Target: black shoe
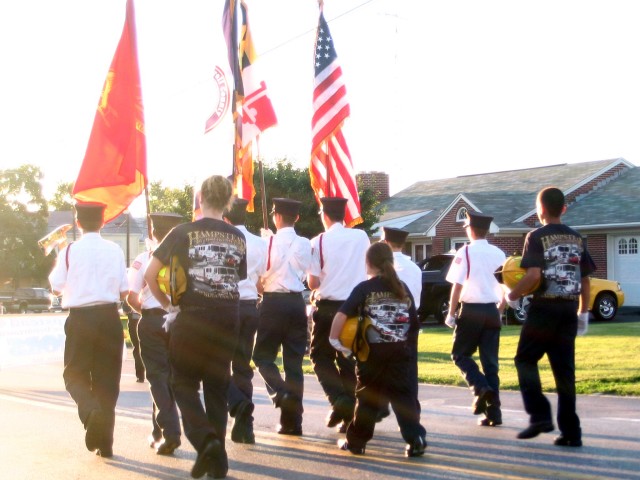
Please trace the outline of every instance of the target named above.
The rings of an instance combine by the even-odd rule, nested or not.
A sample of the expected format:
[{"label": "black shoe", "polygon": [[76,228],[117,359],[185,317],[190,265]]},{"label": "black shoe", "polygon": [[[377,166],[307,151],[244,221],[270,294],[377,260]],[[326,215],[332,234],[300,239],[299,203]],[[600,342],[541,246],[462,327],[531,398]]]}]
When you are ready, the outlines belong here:
[{"label": "black shoe", "polygon": [[302,434],[302,427],[300,426],[288,426],[278,425],[276,429],[277,433],[282,435],[301,436]]},{"label": "black shoe", "polygon": [[349,425],[351,422],[342,421],[337,427],[336,429],[337,433],[345,434]]},{"label": "black shoe", "polygon": [[478,420],[478,422],[477,422],[479,426],[488,426],[493,427],[497,426],[502,425],[502,419],[497,419],[483,418]]},{"label": "black shoe", "polygon": [[173,453],[181,444],[180,440],[177,438],[164,439],[164,440],[160,442],[156,442],[156,453],[159,455],[172,455]]},{"label": "black shoe", "polygon": [[348,444],[347,440],[343,439],[342,439],[337,442],[339,450],[341,450],[348,451],[353,454],[356,455],[364,455],[365,453],[365,446],[357,448],[352,446]]},{"label": "black shoe", "polygon": [[405,449],[405,457],[415,457],[422,456],[425,452],[427,445],[426,438],[419,436],[412,443],[407,445]]},{"label": "black shoe", "polygon": [[472,410],[474,415],[479,415],[485,413],[489,404],[491,404],[495,396],[495,392],[490,388],[482,388],[479,393],[478,396],[474,397],[474,400],[472,404]]},{"label": "black shoe", "polygon": [[343,418],[341,414],[334,409],[332,409],[329,413],[326,418],[326,426],[330,428],[332,428],[338,426],[343,420]]},{"label": "black shoe", "polygon": [[191,471],[191,476],[194,478],[200,478],[213,468],[214,462],[221,457],[223,453],[225,453],[224,449],[220,441],[214,438],[210,438],[205,444],[201,451],[198,454]]},{"label": "black shoe", "polygon": [[96,450],[96,455],[97,455],[104,458],[110,458],[114,455],[113,454],[112,448],[100,448]]},{"label": "black shoe", "polygon": [[528,439],[533,438],[537,436],[541,433],[546,433],[550,432],[554,430],[554,426],[552,422],[548,421],[543,421],[530,424],[526,429],[517,434],[517,439]]},{"label": "black shoe", "polygon": [[293,416],[301,414],[301,407],[299,399],[293,394],[287,392],[282,395],[277,405],[281,410],[282,413],[286,415]]},{"label": "black shoe", "polygon": [[207,473],[207,477],[218,479],[226,478],[228,471],[228,459],[226,451],[223,451],[221,456],[215,459]]},{"label": "black shoe", "polygon": [[90,412],[85,427],[86,425],[85,443],[88,450],[93,451],[97,450],[103,442],[104,435],[104,431],[106,427],[106,420],[102,411],[98,409],[95,409]]},{"label": "black shoe", "polygon": [[558,446],[577,447],[583,446],[581,438],[572,438],[562,435],[559,436],[554,439],[554,445]]},{"label": "black shoe", "polygon": [[144,383],[145,380],[144,377],[137,377],[136,380],[137,383]]},{"label": "black shoe", "polygon": [[251,444],[255,444],[255,434],[254,436],[252,420],[235,417],[233,425],[231,432],[231,440],[235,443]]}]

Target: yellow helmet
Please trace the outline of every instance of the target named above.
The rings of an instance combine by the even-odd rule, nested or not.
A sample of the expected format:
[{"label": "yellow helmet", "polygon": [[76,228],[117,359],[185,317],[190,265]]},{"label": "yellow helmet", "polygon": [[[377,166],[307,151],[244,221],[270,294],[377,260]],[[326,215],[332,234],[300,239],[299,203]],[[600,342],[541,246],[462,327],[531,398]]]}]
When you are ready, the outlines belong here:
[{"label": "yellow helmet", "polygon": [[169,265],[163,265],[159,271],[157,277],[157,282],[161,291],[170,296],[172,305],[178,305],[180,298],[187,288],[187,280],[185,272],[175,255],[171,257]]},{"label": "yellow helmet", "polygon": [[[522,256],[510,256],[505,261],[502,267],[496,273],[496,277],[500,283],[502,283],[511,290],[522,280],[526,273],[526,269],[521,267]],[[540,287],[541,279],[540,279],[537,284],[532,287],[528,292],[524,292],[523,295],[528,295],[534,292]]]},{"label": "yellow helmet", "polygon": [[[339,337],[341,344],[352,351],[357,356],[360,361],[366,361],[369,354],[369,346],[366,340],[366,330],[371,324],[371,320],[366,316],[362,322],[362,325],[359,325],[359,317],[355,316],[347,318],[340,334]],[[359,327],[361,328],[359,332]]]}]

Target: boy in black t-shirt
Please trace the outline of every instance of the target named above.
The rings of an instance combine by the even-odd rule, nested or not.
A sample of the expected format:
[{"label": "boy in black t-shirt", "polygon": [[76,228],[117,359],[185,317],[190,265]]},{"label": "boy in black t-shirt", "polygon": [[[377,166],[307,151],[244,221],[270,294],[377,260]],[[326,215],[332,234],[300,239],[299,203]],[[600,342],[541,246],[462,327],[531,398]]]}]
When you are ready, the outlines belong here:
[{"label": "boy in black t-shirt", "polygon": [[[232,185],[225,177],[213,176],[203,182],[201,190],[201,207],[205,218],[175,227],[155,250],[145,273],[145,279],[151,291],[165,311],[175,314],[178,310],[172,305],[157,283],[157,275],[163,265],[168,265],[171,257],[176,255],[186,274],[186,290],[179,299],[179,313],[170,327],[169,357],[172,371],[171,383],[177,404],[181,412],[185,434],[199,454],[190,474],[196,479],[208,474],[214,478],[224,478],[228,470],[228,462],[224,444],[227,424],[227,394],[232,356],[237,342],[239,319],[239,301],[238,282],[247,277],[245,236],[239,229],[223,221],[222,214],[231,201]],[[203,391],[204,406],[200,399],[200,383]]]},{"label": "boy in black t-shirt", "polygon": [[534,293],[529,308],[527,320],[523,325],[515,359],[521,391],[526,412],[530,415],[530,425],[518,434],[519,439],[528,439],[554,429],[550,403],[542,392],[538,363],[546,352],[553,372],[558,394],[558,405],[557,420],[561,435],[555,439],[554,445],[577,447],[582,446],[580,422],[576,410],[575,367],[575,337],[586,333],[588,323],[589,285],[589,276],[596,268],[579,233],[562,223],[561,216],[566,210],[564,194],[558,188],[548,187],[539,192],[536,203],[538,217],[543,226],[529,233],[526,237],[521,265],[528,272],[507,296],[510,306],[542,279],[542,284]]}]

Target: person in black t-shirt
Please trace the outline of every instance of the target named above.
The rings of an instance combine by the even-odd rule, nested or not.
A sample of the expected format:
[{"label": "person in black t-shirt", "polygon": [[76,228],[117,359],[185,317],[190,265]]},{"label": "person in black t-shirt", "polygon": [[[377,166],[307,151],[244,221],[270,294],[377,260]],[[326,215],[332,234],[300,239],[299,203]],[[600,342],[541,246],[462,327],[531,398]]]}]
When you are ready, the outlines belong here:
[{"label": "person in black t-shirt", "polygon": [[349,451],[353,454],[364,454],[366,443],[372,438],[378,413],[383,406],[390,402],[397,419],[403,439],[407,442],[405,456],[412,457],[423,455],[427,446],[425,429],[420,423],[420,412],[417,402],[417,368],[411,363],[416,361],[416,349],[419,327],[414,300],[406,284],[399,279],[394,268],[393,252],[386,243],[375,243],[368,248],[366,257],[367,269],[371,278],[357,285],[335,315],[329,336],[329,340],[332,346],[346,355],[350,355],[351,351],[340,343],[339,335],[348,317],[357,316],[360,311],[371,325],[365,332],[370,351],[366,362],[356,358],[356,406],[353,420],[347,428],[346,439],[338,442],[339,449]]},{"label": "person in black t-shirt", "polygon": [[[232,356],[237,342],[238,331],[239,301],[238,282],[247,276],[245,236],[239,229],[223,221],[223,212],[231,202],[232,184],[223,176],[212,176],[203,182],[201,189],[201,208],[205,218],[175,227],[155,250],[145,273],[145,279],[153,295],[171,315],[178,311],[161,291],[157,281],[158,271],[175,256],[186,273],[186,290],[179,299],[179,312],[170,326],[169,356],[172,369],[172,386],[182,417],[185,434],[198,453],[191,475],[196,479],[207,473],[215,478],[224,478],[228,470],[228,461],[224,445],[227,421],[227,394]],[[204,406],[200,399],[199,388],[202,382]]]},{"label": "person in black t-shirt", "polygon": [[564,194],[556,187],[548,187],[539,192],[536,203],[538,217],[543,226],[529,233],[526,237],[521,265],[526,270],[526,274],[507,296],[510,306],[515,307],[518,299],[541,281],[541,286],[534,292],[529,308],[527,319],[522,328],[515,360],[524,406],[530,417],[530,425],[518,434],[519,439],[529,439],[554,430],[550,403],[542,392],[538,362],[546,353],[554,375],[558,396],[557,420],[561,435],[555,439],[554,444],[560,446],[578,447],[582,445],[580,421],[576,412],[575,367],[575,337],[586,333],[589,315],[588,311],[590,282],[588,275],[596,269],[580,233],[561,223],[561,217],[566,210]]}]

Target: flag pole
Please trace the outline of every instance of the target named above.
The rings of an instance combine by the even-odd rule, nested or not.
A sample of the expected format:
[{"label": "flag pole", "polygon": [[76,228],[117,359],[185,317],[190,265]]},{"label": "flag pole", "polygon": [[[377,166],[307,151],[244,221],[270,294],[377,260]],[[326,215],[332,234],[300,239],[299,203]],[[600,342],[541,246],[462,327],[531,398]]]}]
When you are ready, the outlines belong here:
[{"label": "flag pole", "polygon": [[149,240],[152,240],[152,229],[150,217],[150,203],[149,196],[148,185],[145,185],[145,190],[144,188],[145,196],[146,217],[147,223],[147,232]]},{"label": "flag pole", "polygon": [[326,166],[325,164],[326,172],[326,197],[331,197],[331,180],[330,176],[331,160],[331,155],[329,145],[326,139],[324,143],[326,150]]},{"label": "flag pole", "polygon": [[255,140],[256,146],[259,169],[260,181],[261,201],[262,213],[264,229],[268,229],[268,220],[266,198],[265,184],[262,159],[260,155],[259,140],[259,135],[257,135]]}]

